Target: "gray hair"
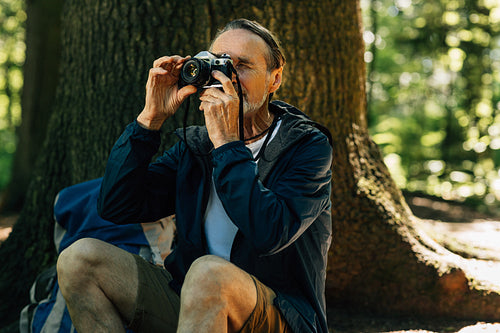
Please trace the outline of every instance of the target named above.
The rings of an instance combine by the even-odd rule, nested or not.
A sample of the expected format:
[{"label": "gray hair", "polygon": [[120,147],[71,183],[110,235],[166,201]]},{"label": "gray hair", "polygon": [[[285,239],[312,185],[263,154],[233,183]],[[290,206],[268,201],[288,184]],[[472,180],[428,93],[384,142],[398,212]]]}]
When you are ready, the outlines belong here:
[{"label": "gray hair", "polygon": [[212,43],[223,33],[232,30],[241,29],[249,31],[253,33],[262,38],[268,47],[269,52],[266,61],[267,59],[268,70],[271,70],[282,67],[285,64],[286,60],[280,45],[279,41],[273,33],[255,21],[250,20],[241,18],[232,21],[228,23],[225,27],[218,31]]}]

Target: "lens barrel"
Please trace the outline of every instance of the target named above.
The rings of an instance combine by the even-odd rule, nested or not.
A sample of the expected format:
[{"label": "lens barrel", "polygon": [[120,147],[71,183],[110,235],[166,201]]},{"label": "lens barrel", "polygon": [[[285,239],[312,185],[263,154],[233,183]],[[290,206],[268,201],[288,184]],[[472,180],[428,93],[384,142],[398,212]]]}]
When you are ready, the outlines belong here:
[{"label": "lens barrel", "polygon": [[211,79],[210,72],[210,64],[206,61],[195,58],[187,60],[183,66],[180,73],[180,80],[183,81],[183,85],[193,85],[197,87],[203,86]]}]

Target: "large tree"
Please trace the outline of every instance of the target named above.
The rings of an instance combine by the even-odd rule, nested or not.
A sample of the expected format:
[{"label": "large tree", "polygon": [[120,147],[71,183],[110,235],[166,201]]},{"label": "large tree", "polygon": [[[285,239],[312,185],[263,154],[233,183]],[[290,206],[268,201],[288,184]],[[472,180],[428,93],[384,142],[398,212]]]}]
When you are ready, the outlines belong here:
[{"label": "large tree", "polygon": [[[102,175],[109,150],[123,129],[142,109],[147,72],[154,59],[165,54],[193,54],[206,48],[216,29],[232,18],[245,17],[258,20],[280,35],[288,59],[284,83],[278,98],[291,102],[330,128],[334,139],[333,193],[334,243],[330,252],[327,302],[364,306],[402,313],[414,312],[487,318],[497,317],[496,309],[500,309],[498,293],[493,292],[486,296],[467,280],[462,259],[448,252],[426,238],[419,228],[390,177],[376,146],[368,137],[366,121],[365,80],[359,1],[328,0],[294,1],[281,0],[269,1],[144,1],[67,1],[63,13],[61,73],[55,107],[42,154],[36,166],[36,174],[30,186],[25,206],[11,235],[0,249],[4,263],[0,267],[0,293],[5,301],[0,304],[0,324],[4,325],[14,320],[21,305],[27,303],[28,285],[42,268],[56,261],[52,242],[52,206],[55,195],[63,187]],[[174,142],[170,130],[182,124],[179,116],[164,127],[164,145]],[[190,121],[200,121],[200,116],[193,108]],[[482,302],[491,302],[483,307],[477,306]]]},{"label": "large tree", "polygon": [[327,20],[334,26],[322,40],[328,47],[333,67],[329,84],[323,84],[320,94],[331,98],[330,116],[321,119],[333,131],[334,143],[333,190],[334,244],[330,252],[327,288],[327,299],[332,303],[360,306],[383,313],[454,317],[498,320],[500,316],[500,264],[489,261],[466,259],[443,248],[429,237],[422,229],[418,219],[413,216],[385,166],[378,147],[370,138],[367,129],[365,90],[365,67],[363,63],[363,53],[362,28],[359,2],[355,5],[338,0],[330,11],[318,13],[318,23]]}]

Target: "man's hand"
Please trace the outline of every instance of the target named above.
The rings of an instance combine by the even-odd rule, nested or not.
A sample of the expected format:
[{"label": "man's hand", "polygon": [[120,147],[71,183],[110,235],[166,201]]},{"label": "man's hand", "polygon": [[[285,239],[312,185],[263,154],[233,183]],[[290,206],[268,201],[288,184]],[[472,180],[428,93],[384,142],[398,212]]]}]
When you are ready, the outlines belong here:
[{"label": "man's hand", "polygon": [[210,139],[216,148],[230,142],[239,140],[238,126],[239,104],[239,98],[231,80],[220,71],[214,71],[211,75],[223,85],[223,91],[217,88],[210,88],[205,90],[200,97],[201,103],[199,109],[204,111],[205,123]]},{"label": "man's hand", "polygon": [[193,86],[189,85],[179,89],[177,83],[179,78],[180,70],[184,62],[191,57],[183,57],[177,56],[164,56],[154,61],[153,68],[150,69],[148,80],[146,86],[146,94],[145,107],[138,117],[137,120],[140,125],[148,129],[155,130],[159,130],[165,120],[174,114],[185,99],[198,90]]}]

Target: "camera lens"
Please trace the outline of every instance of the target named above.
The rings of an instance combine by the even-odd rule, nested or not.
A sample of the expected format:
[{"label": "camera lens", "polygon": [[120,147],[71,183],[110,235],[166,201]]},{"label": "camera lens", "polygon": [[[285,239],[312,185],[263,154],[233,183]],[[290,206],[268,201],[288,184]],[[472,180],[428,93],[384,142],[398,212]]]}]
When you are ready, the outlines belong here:
[{"label": "camera lens", "polygon": [[191,78],[195,78],[198,74],[199,72],[199,68],[193,63],[189,63],[184,70],[186,75]]},{"label": "camera lens", "polygon": [[180,81],[183,82],[183,85],[192,85],[200,87],[206,84],[210,78],[210,64],[205,61],[195,58],[194,58],[187,61],[183,66],[181,70],[180,77]]}]

